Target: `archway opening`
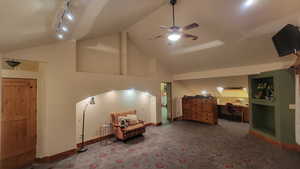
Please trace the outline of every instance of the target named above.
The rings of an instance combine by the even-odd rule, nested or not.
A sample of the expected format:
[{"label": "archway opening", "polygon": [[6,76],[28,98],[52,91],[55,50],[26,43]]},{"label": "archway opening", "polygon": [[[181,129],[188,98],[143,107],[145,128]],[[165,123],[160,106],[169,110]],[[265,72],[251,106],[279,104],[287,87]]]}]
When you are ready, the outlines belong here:
[{"label": "archway opening", "polygon": [[[140,91],[133,89],[126,90],[114,90],[100,94],[98,95],[89,97],[81,101],[76,104],[76,142],[79,143],[81,142],[82,134],[82,129],[83,113],[86,108],[85,123],[84,127],[85,133],[85,141],[96,139],[105,136],[100,130],[101,126],[105,124],[111,123],[110,113],[115,112],[124,112],[134,110],[136,110],[138,118],[146,123],[156,123],[156,97],[147,92]],[[90,97],[94,97],[95,104],[87,106],[92,98]]]}]

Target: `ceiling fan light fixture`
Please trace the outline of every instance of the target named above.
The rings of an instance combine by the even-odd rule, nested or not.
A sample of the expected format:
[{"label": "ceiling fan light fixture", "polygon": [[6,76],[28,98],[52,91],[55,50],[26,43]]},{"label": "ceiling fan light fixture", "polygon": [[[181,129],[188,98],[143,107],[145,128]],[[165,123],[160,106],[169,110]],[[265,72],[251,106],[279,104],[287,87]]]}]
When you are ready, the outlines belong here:
[{"label": "ceiling fan light fixture", "polygon": [[171,33],[168,37],[169,40],[173,42],[175,42],[181,39],[181,34],[176,32],[175,33]]}]

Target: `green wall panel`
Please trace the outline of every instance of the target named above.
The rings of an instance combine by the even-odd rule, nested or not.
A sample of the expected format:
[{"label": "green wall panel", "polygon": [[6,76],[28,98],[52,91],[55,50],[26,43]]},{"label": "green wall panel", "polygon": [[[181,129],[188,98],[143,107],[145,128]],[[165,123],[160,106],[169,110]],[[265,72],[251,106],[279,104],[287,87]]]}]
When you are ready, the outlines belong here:
[{"label": "green wall panel", "polygon": [[[278,71],[267,72],[256,75],[249,76],[249,96],[251,116],[251,128],[255,130],[268,137],[271,137],[276,140],[285,143],[291,144],[295,144],[295,111],[288,108],[290,104],[295,104],[295,75],[293,71],[289,70],[276,70]],[[274,98],[269,100],[257,98],[257,87],[259,82],[264,81],[265,78],[268,83],[273,84],[274,92]]]}]

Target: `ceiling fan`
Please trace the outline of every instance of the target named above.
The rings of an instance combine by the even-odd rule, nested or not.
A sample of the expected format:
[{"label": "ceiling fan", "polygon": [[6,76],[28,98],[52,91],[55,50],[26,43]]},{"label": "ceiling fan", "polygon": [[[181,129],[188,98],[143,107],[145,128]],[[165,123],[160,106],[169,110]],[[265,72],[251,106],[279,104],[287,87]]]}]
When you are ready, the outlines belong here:
[{"label": "ceiling fan", "polygon": [[197,40],[198,38],[199,37],[194,35],[190,34],[184,32],[192,29],[200,27],[199,26],[199,24],[195,23],[190,24],[184,27],[182,27],[176,26],[175,21],[175,5],[177,2],[177,0],[170,0],[170,3],[172,6],[173,25],[169,27],[170,26],[160,26],[160,29],[166,30],[168,31],[166,35],[159,35],[152,38],[153,39],[158,39],[166,36],[169,40],[173,42],[177,41],[182,38],[182,37],[187,38],[194,40]]}]

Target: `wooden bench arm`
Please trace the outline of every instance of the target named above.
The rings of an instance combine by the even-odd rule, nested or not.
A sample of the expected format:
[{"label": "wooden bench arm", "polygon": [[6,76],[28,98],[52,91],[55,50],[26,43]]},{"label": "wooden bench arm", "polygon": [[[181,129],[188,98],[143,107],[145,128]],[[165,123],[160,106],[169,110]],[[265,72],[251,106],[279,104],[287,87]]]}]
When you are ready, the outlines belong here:
[{"label": "wooden bench arm", "polygon": [[112,124],[114,128],[115,127],[120,127],[120,125],[118,124]]}]

